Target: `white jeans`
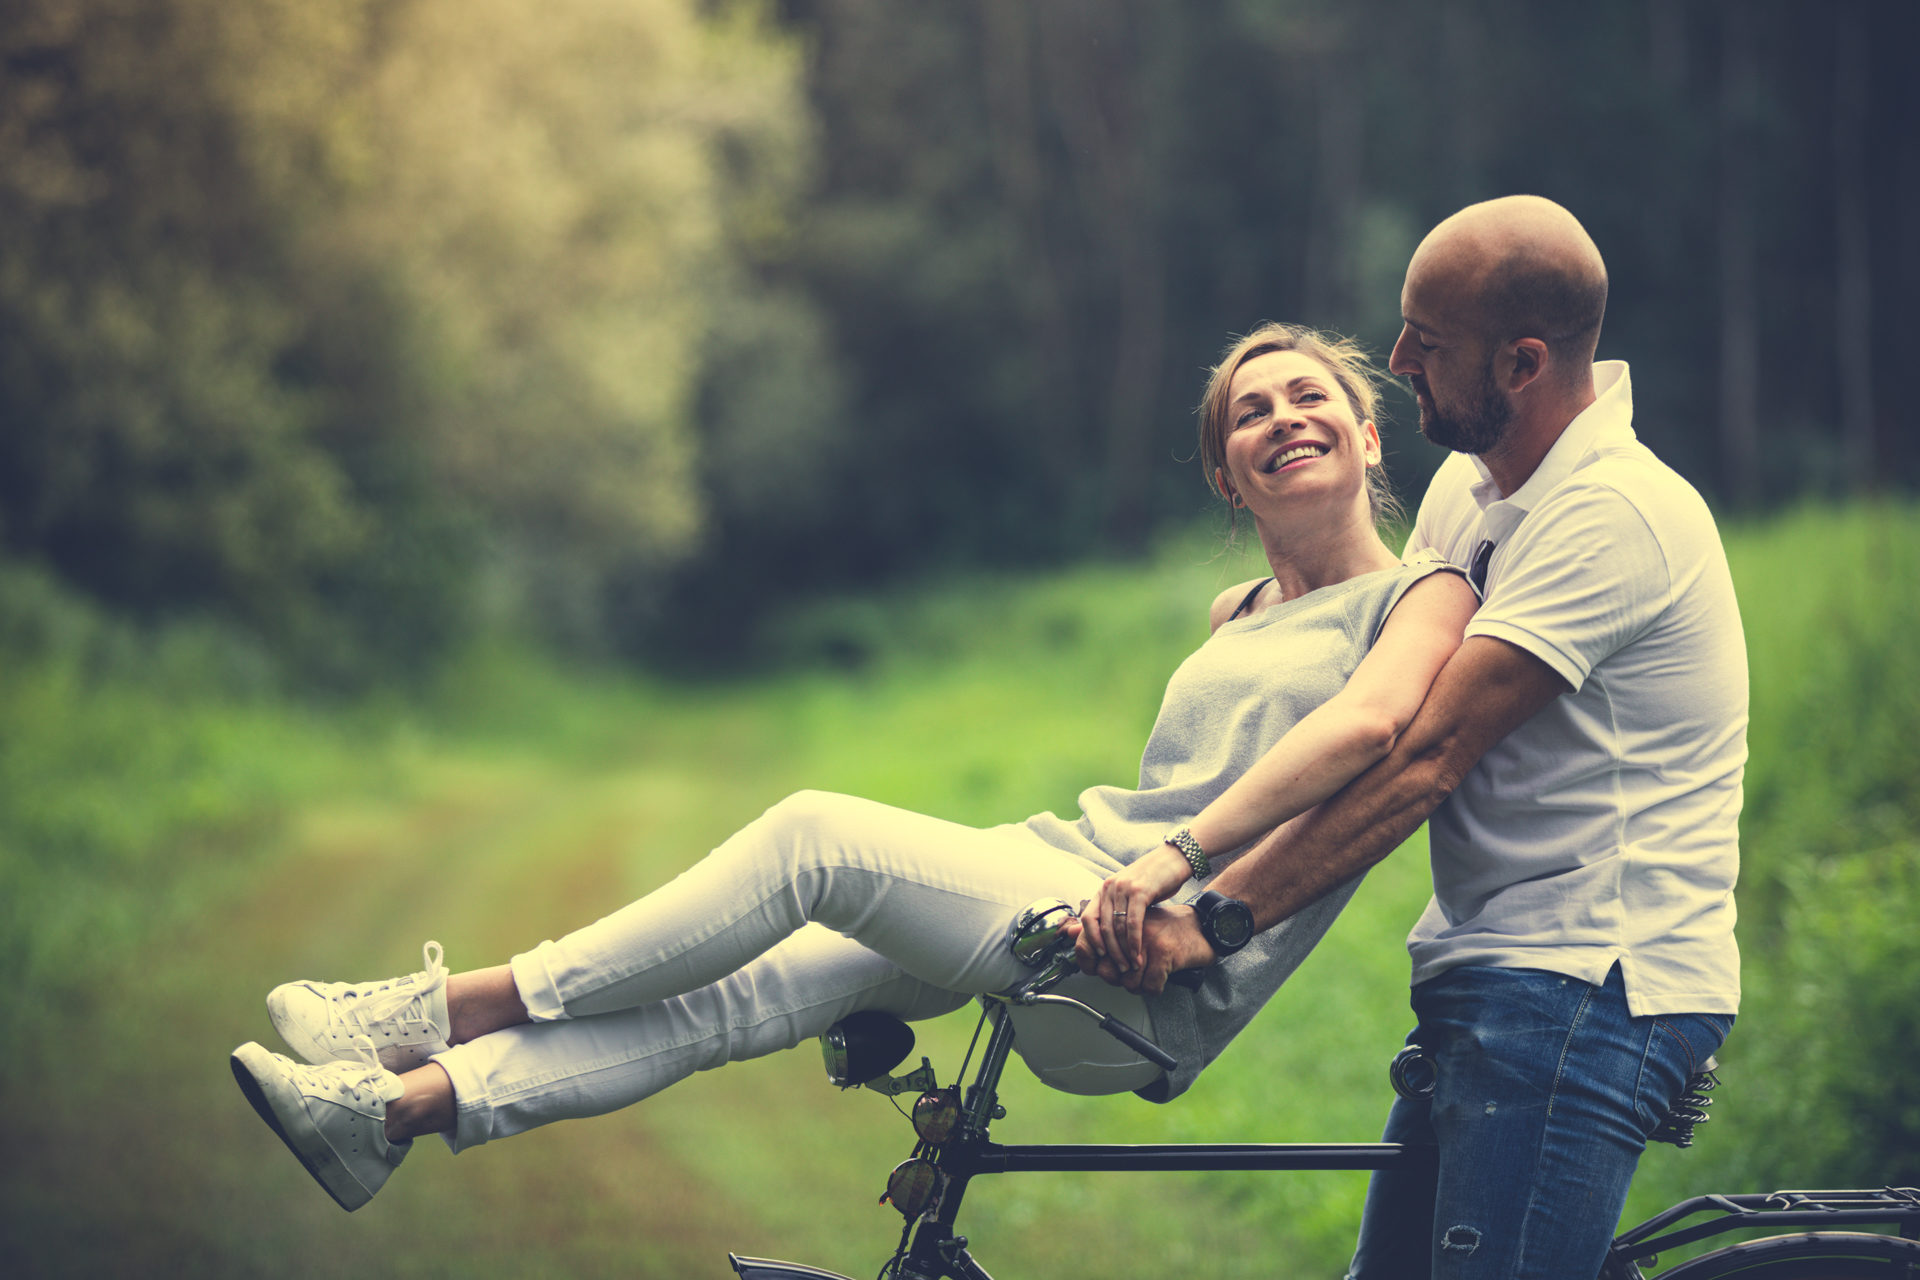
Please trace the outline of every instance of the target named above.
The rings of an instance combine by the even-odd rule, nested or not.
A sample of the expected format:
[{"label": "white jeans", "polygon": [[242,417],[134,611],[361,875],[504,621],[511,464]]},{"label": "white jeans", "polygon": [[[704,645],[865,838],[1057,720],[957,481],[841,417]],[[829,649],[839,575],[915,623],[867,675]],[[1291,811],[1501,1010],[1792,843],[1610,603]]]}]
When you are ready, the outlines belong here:
[{"label": "white jeans", "polygon": [[[534,1023],[486,1035],[435,1057],[453,1081],[459,1116],[449,1144],[458,1150],[560,1119],[600,1114],[632,1104],[697,1071],[798,1045],[853,1011],[876,1008],[913,1021],[951,1012],[980,992],[1002,990],[1029,975],[1006,947],[1015,912],[1041,897],[1078,902],[1098,889],[1099,873],[1020,828],[975,829],[851,797],[804,791],[781,802],[674,881],[592,925],[512,958],[511,973]],[[1071,1010],[1041,1008],[1016,1011],[1017,1051],[1042,1081],[1072,1093],[1113,1093],[1149,1084],[1160,1072]],[[1062,989],[1152,1035],[1144,999],[1098,980],[1076,975]]]}]

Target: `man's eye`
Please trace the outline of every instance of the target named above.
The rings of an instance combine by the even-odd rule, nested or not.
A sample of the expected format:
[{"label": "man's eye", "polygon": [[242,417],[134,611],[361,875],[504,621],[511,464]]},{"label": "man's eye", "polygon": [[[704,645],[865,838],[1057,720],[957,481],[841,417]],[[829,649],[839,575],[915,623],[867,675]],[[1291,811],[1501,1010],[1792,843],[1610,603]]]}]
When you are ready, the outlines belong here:
[{"label": "man's eye", "polygon": [[1430,352],[1436,349],[1436,345],[1428,343],[1424,341],[1419,341],[1418,345],[1421,351],[1426,352]]}]

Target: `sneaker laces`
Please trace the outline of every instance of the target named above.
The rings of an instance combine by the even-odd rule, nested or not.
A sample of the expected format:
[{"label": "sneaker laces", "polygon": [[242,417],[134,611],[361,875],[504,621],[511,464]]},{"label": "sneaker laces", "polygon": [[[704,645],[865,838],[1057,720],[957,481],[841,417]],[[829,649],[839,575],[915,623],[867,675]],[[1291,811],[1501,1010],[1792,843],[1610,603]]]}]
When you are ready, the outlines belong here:
[{"label": "sneaker laces", "polygon": [[328,1002],[329,1024],[344,1023],[349,1034],[359,1036],[369,1032],[371,1024],[390,1019],[432,1025],[429,997],[445,985],[449,972],[443,961],[443,949],[437,941],[428,941],[423,948],[424,971],[357,990],[342,991],[337,1000]]},{"label": "sneaker laces", "polygon": [[387,1080],[394,1075],[379,1062],[377,1051],[370,1037],[359,1035],[352,1038],[352,1046],[360,1061],[338,1060],[309,1070],[337,1077],[332,1082],[344,1098],[350,1096],[354,1102],[362,1101],[361,1089],[384,1102],[398,1095]]}]

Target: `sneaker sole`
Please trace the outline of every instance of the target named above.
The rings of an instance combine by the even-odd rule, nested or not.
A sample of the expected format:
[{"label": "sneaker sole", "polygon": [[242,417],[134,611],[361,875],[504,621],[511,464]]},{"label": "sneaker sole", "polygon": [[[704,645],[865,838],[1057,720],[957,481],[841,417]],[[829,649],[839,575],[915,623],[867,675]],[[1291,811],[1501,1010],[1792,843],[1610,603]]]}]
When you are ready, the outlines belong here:
[{"label": "sneaker sole", "polygon": [[[273,1068],[271,1053],[256,1043],[248,1042],[233,1052],[230,1062],[234,1078],[250,1104],[320,1186],[348,1213],[371,1200],[372,1194],[347,1172],[330,1146],[312,1126],[305,1113],[303,1095],[288,1086]],[[282,1122],[283,1109],[288,1119]]]}]

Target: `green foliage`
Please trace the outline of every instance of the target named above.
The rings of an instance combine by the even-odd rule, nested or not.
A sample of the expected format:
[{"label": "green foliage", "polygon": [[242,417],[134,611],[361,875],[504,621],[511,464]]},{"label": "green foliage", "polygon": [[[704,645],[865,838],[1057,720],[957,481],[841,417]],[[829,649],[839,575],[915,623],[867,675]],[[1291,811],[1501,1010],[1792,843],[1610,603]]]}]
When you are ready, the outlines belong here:
[{"label": "green foliage", "polygon": [[[778,674],[723,683],[667,684],[577,670],[494,646],[475,646],[405,693],[329,704],[287,695],[260,647],[206,624],[142,630],[107,619],[35,571],[0,572],[0,905],[0,1038],[11,1047],[0,1085],[28,1086],[138,1147],[159,1108],[140,1099],[206,1082],[206,1110],[234,1121],[233,1154],[129,1163],[123,1195],[83,1196],[73,1174],[36,1175],[35,1202],[93,1238],[100,1222],[133,1222],[136,1241],[169,1239],[165,1178],[276,1204],[240,1134],[251,1119],[203,1060],[147,1082],[146,1051],[109,1047],[68,1080],[39,1074],[66,1054],[75,1028],[131,979],[173,1039],[183,1018],[253,1027],[259,957],[334,966],[346,944],[382,955],[426,927],[462,956],[511,948],[660,881],[780,795],[801,786],[836,788],[979,824],[1072,807],[1082,786],[1130,778],[1168,670],[1203,635],[1205,601],[1254,570],[1201,534],[1168,541],[1151,561],[1039,575],[974,574],[820,604],[760,638]],[[1910,918],[1920,892],[1915,629],[1920,509],[1890,505],[1810,509],[1725,530],[1748,633],[1753,695],[1740,926],[1747,989],[1713,1120],[1686,1153],[1656,1146],[1644,1160],[1629,1211],[1636,1218],[1700,1191],[1914,1181],[1920,1036],[1906,980],[1920,962]],[[579,1249],[582,1269],[632,1256],[636,1185],[664,1195],[656,1160],[713,1189],[729,1244],[869,1271],[893,1238],[870,1185],[904,1149],[904,1129],[878,1100],[827,1096],[805,1052],[688,1082],[675,1105],[517,1140],[512,1153],[413,1171],[387,1218],[226,1212],[195,1239],[209,1274],[243,1274],[284,1248],[340,1248],[401,1273],[435,1273],[415,1224],[494,1233],[505,1271],[540,1250]],[[1166,1107],[1055,1095],[1017,1072],[1008,1085],[1008,1141],[1370,1140],[1388,1105],[1383,1065],[1408,1026],[1402,937],[1429,890],[1417,843],[1377,869],[1321,949],[1192,1094]],[[1224,1223],[1245,1246],[1213,1269],[1255,1276],[1285,1256],[1302,1272],[1337,1274],[1361,1208],[1362,1174],[990,1179],[969,1195],[967,1222],[988,1256],[1068,1265],[1085,1254],[1196,1265]],[[593,1223],[562,1247],[521,1209],[481,1209],[492,1177],[523,1192],[529,1167],[569,1182],[639,1142],[642,1172],[592,1185]],[[967,1027],[927,1026],[921,1044],[945,1072],[956,1067]],[[782,1147],[821,1153],[800,1196],[786,1162],[767,1159],[771,1115]],[[304,933],[281,901],[289,883],[310,896],[315,921]]]},{"label": "green foliage", "polygon": [[[602,0],[302,4],[22,0],[0,33],[0,328],[0,529],[13,552],[35,555],[101,598],[151,614],[217,609],[255,629],[304,669],[333,680],[420,662],[476,623],[527,622],[574,643],[604,642],[603,601],[614,579],[659,572],[695,546],[704,509],[694,408],[710,331],[726,307],[751,308],[762,292],[745,259],[781,239],[787,205],[807,170],[809,122],[797,102],[797,54],[753,4]],[[790,297],[770,352],[818,354],[807,308]]]},{"label": "green foliage", "polygon": [[[1763,497],[1913,483],[1918,452],[1885,412],[1910,316],[1870,264],[1911,261],[1898,166],[1868,166],[1915,90],[1898,63],[1897,6],[1658,6],[1546,9],[1516,27],[1469,3],[1428,31],[1385,0],[1299,3],[969,0],[404,0],[13,0],[0,43],[0,544],[143,618],[216,611],[247,626],[312,679],[339,686],[430,663],[473,630],[529,631],[570,648],[733,660],[732,641],[813,591],[861,589],[914,572],[1136,554],[1203,504],[1189,467],[1194,391],[1226,337],[1266,318],[1304,320],[1390,343],[1405,260],[1424,228],[1464,202],[1522,189],[1560,198],[1592,228],[1616,281],[1602,354],[1634,360],[1647,440],[1705,490]],[[1417,440],[1399,394],[1386,445],[1402,489],[1416,492],[1441,455]],[[1875,105],[1852,130],[1833,125],[1853,84]],[[1821,446],[1760,454],[1756,424]],[[1645,177],[1708,173],[1730,186]],[[1741,103],[1741,65],[1762,89]]]},{"label": "green foliage", "polygon": [[[1920,451],[1898,422],[1897,352],[1913,345],[1915,320],[1901,303],[1913,232],[1904,178],[1867,157],[1900,150],[1915,88],[1899,59],[1906,14],[1899,6],[1680,4],[1540,6],[1517,24],[1499,4],[1460,2],[1422,23],[1391,0],[1198,0],[1177,6],[1129,0],[787,0],[781,12],[810,46],[806,85],[820,140],[821,166],[770,269],[826,317],[844,411],[819,413],[795,395],[805,450],[826,430],[832,466],[801,465],[792,485],[809,499],[769,511],[716,493],[712,537],[665,610],[669,639],[703,656],[724,650],[742,611],[778,610],[810,588],[838,590],[952,564],[1018,566],[1136,551],[1202,505],[1190,468],[1193,399],[1228,335],[1272,318],[1332,326],[1384,351],[1397,334],[1403,270],[1423,232],[1463,204],[1519,191],[1557,198],[1583,219],[1609,263],[1613,287],[1600,355],[1631,360],[1643,413],[1636,430],[1705,493],[1744,503],[1920,482]],[[1410,401],[1396,389],[1385,447],[1402,491],[1417,494],[1443,455],[1417,439]],[[1854,84],[1873,106],[1851,130],[1833,125],[1837,90]],[[1751,60],[1752,101],[1741,101],[1740,50]],[[740,594],[729,569],[757,570],[756,589]],[[1792,437],[1814,448],[1764,451],[1758,441]],[[1754,280],[1750,298],[1728,283],[1744,269]]]},{"label": "green foliage", "polygon": [[1920,936],[1911,918],[1920,900],[1920,651],[1913,639],[1920,629],[1920,517],[1911,506],[1860,506],[1837,511],[1812,507],[1727,533],[1751,653],[1752,711],[1739,895],[1746,992],[1740,1021],[1725,1053],[1723,1120],[1704,1131],[1696,1161],[1707,1161],[1750,1186],[1911,1184],[1920,1176],[1920,1017],[1911,998],[1910,977],[1920,970]]}]

